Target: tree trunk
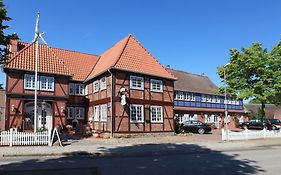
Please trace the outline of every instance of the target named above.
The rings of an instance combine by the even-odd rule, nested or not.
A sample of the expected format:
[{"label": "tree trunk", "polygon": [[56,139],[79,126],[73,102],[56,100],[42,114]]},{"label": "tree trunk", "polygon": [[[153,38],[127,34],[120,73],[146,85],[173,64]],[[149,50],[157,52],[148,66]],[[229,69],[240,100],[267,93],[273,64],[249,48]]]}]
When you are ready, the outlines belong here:
[{"label": "tree trunk", "polygon": [[261,103],[261,113],[262,117],[261,115],[261,120],[263,121],[265,117],[265,103],[263,100]]}]

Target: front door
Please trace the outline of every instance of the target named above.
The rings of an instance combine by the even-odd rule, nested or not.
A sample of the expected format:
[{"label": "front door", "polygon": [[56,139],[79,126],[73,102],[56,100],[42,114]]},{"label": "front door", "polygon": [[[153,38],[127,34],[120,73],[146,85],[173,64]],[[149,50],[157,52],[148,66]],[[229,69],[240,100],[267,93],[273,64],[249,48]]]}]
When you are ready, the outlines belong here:
[{"label": "front door", "polygon": [[[52,111],[51,106],[50,104],[46,102],[41,102],[43,103],[38,103],[37,110],[36,128],[38,129],[45,128],[49,130],[50,129],[52,129]],[[33,125],[34,127],[34,103],[32,102],[25,104],[25,113],[29,114],[29,115],[32,120],[31,122]],[[27,119],[26,121],[28,121]]]}]

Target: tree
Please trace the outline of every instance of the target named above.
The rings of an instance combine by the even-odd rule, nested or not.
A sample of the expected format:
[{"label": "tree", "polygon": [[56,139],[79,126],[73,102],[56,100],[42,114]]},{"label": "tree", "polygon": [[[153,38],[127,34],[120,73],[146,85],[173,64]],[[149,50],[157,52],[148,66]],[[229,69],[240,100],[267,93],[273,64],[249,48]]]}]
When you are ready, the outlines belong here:
[{"label": "tree", "polygon": [[[273,102],[276,104],[278,103],[277,96],[281,96],[281,46],[280,42],[276,47],[275,46],[269,54],[266,48],[265,50],[260,43],[253,43],[251,47],[243,48],[239,51],[236,49],[230,49],[230,58],[228,66],[224,67],[222,66],[217,68],[220,78],[224,79],[227,87],[227,91],[235,94],[238,98],[247,99],[251,99],[260,103],[261,105],[261,112],[262,120],[265,116],[265,106],[266,102]],[[226,76],[224,78],[224,71],[226,72]]]},{"label": "tree", "polygon": [[7,51],[6,47],[10,42],[11,39],[18,39],[18,36],[16,34],[6,35],[4,34],[4,30],[9,28],[9,26],[4,24],[5,21],[10,21],[11,19],[11,18],[7,16],[7,9],[6,11],[5,7],[3,3],[3,0],[0,0],[0,64],[3,64],[5,61],[6,56],[8,52],[8,49]]}]

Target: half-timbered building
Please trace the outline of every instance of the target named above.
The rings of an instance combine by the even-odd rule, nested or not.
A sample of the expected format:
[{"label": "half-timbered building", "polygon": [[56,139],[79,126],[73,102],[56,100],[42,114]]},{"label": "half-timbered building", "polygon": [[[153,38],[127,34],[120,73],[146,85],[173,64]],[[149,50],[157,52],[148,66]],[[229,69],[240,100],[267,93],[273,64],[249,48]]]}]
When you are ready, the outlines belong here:
[{"label": "half-timbered building", "polygon": [[55,48],[39,44],[38,89],[38,111],[37,126],[34,125],[34,100],[35,78],[34,74],[35,66],[35,44],[16,41],[12,41],[8,47],[10,54],[4,66],[4,70],[7,76],[6,83],[7,86],[6,91],[7,96],[6,105],[6,129],[13,127],[17,127],[23,130],[31,130],[35,127],[38,129],[43,128],[52,128],[57,125],[64,127],[68,124],[81,128],[83,124],[89,124],[92,129],[97,132],[109,133],[112,135],[142,133],[174,133],[174,127],[173,106],[174,82],[177,78],[158,62],[132,35],[128,35],[105,52],[99,55],[88,54],[62,49]]}]

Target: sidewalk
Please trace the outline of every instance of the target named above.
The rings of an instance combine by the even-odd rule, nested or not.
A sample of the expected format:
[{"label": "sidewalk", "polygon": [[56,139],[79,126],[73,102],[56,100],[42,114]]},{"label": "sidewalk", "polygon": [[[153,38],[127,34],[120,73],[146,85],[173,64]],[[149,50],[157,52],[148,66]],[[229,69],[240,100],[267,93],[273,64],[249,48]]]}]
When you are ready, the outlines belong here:
[{"label": "sidewalk", "polygon": [[275,146],[281,146],[281,139],[266,139],[256,140],[236,141],[226,142],[218,140],[216,135],[210,136],[211,139],[207,140],[208,135],[194,135],[190,136],[149,137],[141,138],[129,138],[97,139],[93,138],[78,140],[71,140],[68,145],[61,147],[56,144],[52,147],[44,146],[4,147],[0,148],[0,157],[19,156],[57,156],[78,155],[101,156],[125,156],[148,155],[162,154],[179,153],[188,153],[210,151],[226,151],[230,150],[253,149],[261,149],[262,147]]}]

